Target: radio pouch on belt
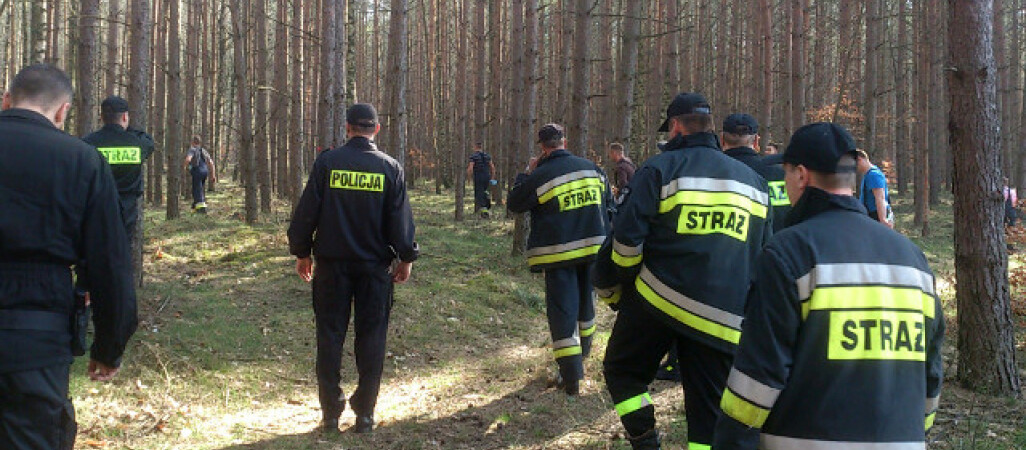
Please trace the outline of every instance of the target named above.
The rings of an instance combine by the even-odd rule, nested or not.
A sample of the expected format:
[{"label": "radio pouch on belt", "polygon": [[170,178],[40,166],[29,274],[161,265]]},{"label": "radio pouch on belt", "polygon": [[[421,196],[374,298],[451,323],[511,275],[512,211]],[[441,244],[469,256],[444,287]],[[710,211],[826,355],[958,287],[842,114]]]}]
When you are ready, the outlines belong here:
[{"label": "radio pouch on belt", "polygon": [[76,290],[75,294],[73,315],[70,322],[71,342],[71,349],[73,356],[83,356],[88,349],[87,334],[90,315],[90,307],[86,302],[86,293]]}]

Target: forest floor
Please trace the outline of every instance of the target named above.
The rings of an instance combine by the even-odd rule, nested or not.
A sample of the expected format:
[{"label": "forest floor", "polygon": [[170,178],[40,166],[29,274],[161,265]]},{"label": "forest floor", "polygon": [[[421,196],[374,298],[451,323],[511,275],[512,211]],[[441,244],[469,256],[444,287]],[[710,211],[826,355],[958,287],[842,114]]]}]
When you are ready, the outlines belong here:
[{"label": "forest floor", "polygon": [[[210,215],[184,214],[180,220],[164,222],[162,209],[146,212],[145,286],[139,293],[140,324],[117,380],[106,384],[92,383],[84,375],[84,359],[73,366],[72,393],[79,419],[79,449],[629,449],[602,380],[601,360],[614,315],[600,305],[594,353],[586,362],[587,379],[578,398],[568,398],[547,384],[554,371],[545,319],[541,277],[528,272],[524,259],[509,256],[512,223],[496,213],[491,220],[472,217],[454,224],[452,195],[434,195],[426,186],[411,193],[423,255],[414,266],[412,280],[396,289],[383,384],[376,413],[378,427],[372,435],[323,436],[315,430],[320,417],[314,368],[314,330],[309,287],[294,274],[294,259],[287,254],[288,204],[277,201],[256,227],[242,224],[242,190],[222,183],[222,190],[210,197]],[[972,394],[947,382],[930,449],[1026,449],[1026,402]],[[916,240],[930,258],[948,314],[947,376],[953,380],[955,330],[951,204],[947,199],[931,215],[933,236]],[[652,388],[666,448],[684,448],[686,440],[681,388],[658,380]],[[1013,295],[1017,312],[1019,363],[1026,363],[1023,339],[1026,327],[1026,282],[1014,282]],[[353,391],[352,336],[346,343],[343,380],[346,393]],[[901,231],[911,235],[911,206],[900,198],[896,206]],[[1012,255],[1013,280],[1026,279],[1026,252]],[[1015,246],[1026,251],[1026,234],[1014,234]],[[354,422],[349,409],[342,417],[343,428]]]}]

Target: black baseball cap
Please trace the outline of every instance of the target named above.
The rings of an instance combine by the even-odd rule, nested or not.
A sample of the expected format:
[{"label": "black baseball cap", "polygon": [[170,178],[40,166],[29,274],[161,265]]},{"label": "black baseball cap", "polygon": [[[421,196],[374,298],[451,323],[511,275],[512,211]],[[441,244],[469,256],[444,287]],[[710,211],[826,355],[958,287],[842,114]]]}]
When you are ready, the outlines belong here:
[{"label": "black baseball cap", "polygon": [[758,124],[755,118],[748,114],[742,113],[735,113],[726,117],[723,123],[723,127],[722,131],[740,136],[751,135],[757,134],[759,129]]},{"label": "black baseball cap", "polygon": [[669,131],[669,119],[676,116],[687,114],[711,114],[711,109],[707,101],[704,96],[698,93],[689,93],[685,92],[679,94],[675,97],[667,108],[666,119],[657,131],[661,132],[665,132]]},{"label": "black baseball cap", "polygon": [[551,123],[543,126],[538,132],[538,143],[539,143],[565,138],[565,133],[564,129],[560,124]]},{"label": "black baseball cap", "polygon": [[833,123],[821,122],[805,125],[795,131],[783,153],[766,156],[763,161],[768,164],[786,163],[804,166],[811,170],[823,173],[836,173],[853,171],[855,166],[838,168],[838,162],[843,155],[850,155],[854,157],[857,150],[854,138],[843,126]]},{"label": "black baseball cap", "polygon": [[119,96],[113,95],[108,97],[101,102],[101,112],[104,114],[115,114],[127,112],[129,111],[129,106],[126,100]]},{"label": "black baseball cap", "polygon": [[346,112],[346,122],[351,125],[363,127],[373,127],[378,125],[378,117],[376,109],[371,104],[363,103],[357,103],[350,106]]}]

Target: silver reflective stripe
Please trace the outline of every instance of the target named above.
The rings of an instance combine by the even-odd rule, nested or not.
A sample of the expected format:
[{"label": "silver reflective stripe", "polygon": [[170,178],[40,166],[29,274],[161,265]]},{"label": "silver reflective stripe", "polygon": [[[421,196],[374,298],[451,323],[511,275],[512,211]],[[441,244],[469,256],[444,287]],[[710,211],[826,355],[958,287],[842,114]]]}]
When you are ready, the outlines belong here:
[{"label": "silver reflective stripe", "polygon": [[925,404],[925,409],[924,413],[929,414],[935,412],[939,407],[939,397],[934,397],[932,398],[927,398]]},{"label": "silver reflective stripe", "polygon": [[595,320],[592,320],[588,321],[579,321],[578,324],[579,329],[584,330],[589,328],[595,325]]},{"label": "silver reflective stripe", "polygon": [[527,256],[531,257],[552,254],[556,254],[579,249],[595,245],[600,245],[605,241],[606,237],[604,236],[597,236],[570,242],[568,243],[542,247],[533,248],[527,251]]},{"label": "silver reflective stripe", "polygon": [[817,440],[793,438],[762,433],[760,438],[761,442],[760,449],[767,450],[926,450],[926,442],[889,442],[885,443],[869,442],[852,442]]},{"label": "silver reflective stripe", "polygon": [[636,246],[632,247],[627,245],[620,242],[614,238],[613,243],[613,250],[617,253],[623,256],[628,257],[633,257],[642,254],[643,244]]},{"label": "silver reflective stripe", "polygon": [[594,170],[582,170],[580,171],[572,172],[555,178],[538,187],[535,194],[540,197],[550,190],[564,183],[581,179],[593,177],[602,179],[600,173]]},{"label": "silver reflective stripe", "polygon": [[574,337],[572,337],[558,340],[553,342],[553,348],[558,349],[567,347],[578,346],[580,345],[580,339],[576,335],[576,331]]},{"label": "silver reflective stripe", "polygon": [[810,272],[796,280],[796,287],[800,301],[804,301],[811,297],[813,286],[813,272]]},{"label": "silver reflective stripe", "polygon": [[654,292],[663,298],[681,308],[686,310],[691,313],[712,321],[740,330],[743,319],[743,317],[710,306],[680,294],[664,284],[653,275],[646,266],[643,265],[639,278],[645,282]]},{"label": "silver reflective stripe", "polygon": [[594,291],[599,297],[604,298],[608,298],[612,297],[615,293],[621,289],[621,285],[616,285],[616,286],[606,289],[599,288],[595,288]]},{"label": "silver reflective stripe", "polygon": [[669,198],[679,191],[686,191],[730,192],[742,195],[765,205],[769,205],[769,197],[767,193],[745,183],[727,179],[704,178],[698,177],[682,177],[672,181],[661,188],[661,199]]},{"label": "silver reflective stripe", "polygon": [[799,299],[803,301],[811,296],[811,292],[818,286],[839,285],[879,285],[913,287],[934,296],[934,277],[926,272],[913,267],[897,265],[864,263],[840,263],[838,264],[820,264],[816,266],[807,274],[796,281],[796,285],[799,295]]},{"label": "silver reflective stripe", "polygon": [[735,368],[732,368],[727,381],[727,385],[731,391],[760,406],[766,409],[771,409],[782,391],[759,382],[740,371]]}]

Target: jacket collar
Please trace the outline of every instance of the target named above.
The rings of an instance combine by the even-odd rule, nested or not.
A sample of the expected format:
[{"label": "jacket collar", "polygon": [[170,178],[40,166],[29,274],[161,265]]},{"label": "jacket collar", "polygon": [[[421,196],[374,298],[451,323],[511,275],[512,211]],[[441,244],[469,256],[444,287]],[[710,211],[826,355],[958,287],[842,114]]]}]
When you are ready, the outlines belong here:
[{"label": "jacket collar", "polygon": [[565,149],[557,149],[549,153],[547,157],[539,161],[537,165],[540,166],[554,159],[567,156],[571,154]]},{"label": "jacket collar", "polygon": [[106,124],[102,127],[102,131],[103,130],[111,132],[117,132],[122,133],[128,131],[120,125],[118,124]]},{"label": "jacket collar", "polygon": [[736,147],[724,151],[726,154],[733,157],[742,156],[758,156],[758,154],[753,148],[749,147]]},{"label": "jacket collar", "polygon": [[854,196],[832,194],[815,187],[808,187],[785,218],[785,226],[795,225],[811,218],[819,214],[833,210],[843,210],[866,215],[866,210]]},{"label": "jacket collar", "polygon": [[357,149],[366,150],[378,150],[374,142],[367,138],[362,136],[354,136],[347,141],[346,144],[347,147],[352,147]]},{"label": "jacket collar", "polygon": [[13,118],[32,122],[52,128],[56,129],[56,126],[47,118],[41,114],[30,110],[18,108],[12,108],[1,112],[0,113],[0,117],[5,118]]},{"label": "jacket collar", "polygon": [[704,147],[716,149],[720,148],[719,140],[714,133],[702,132],[691,134],[686,136],[678,135],[666,143],[663,151],[670,151],[695,147]]}]

